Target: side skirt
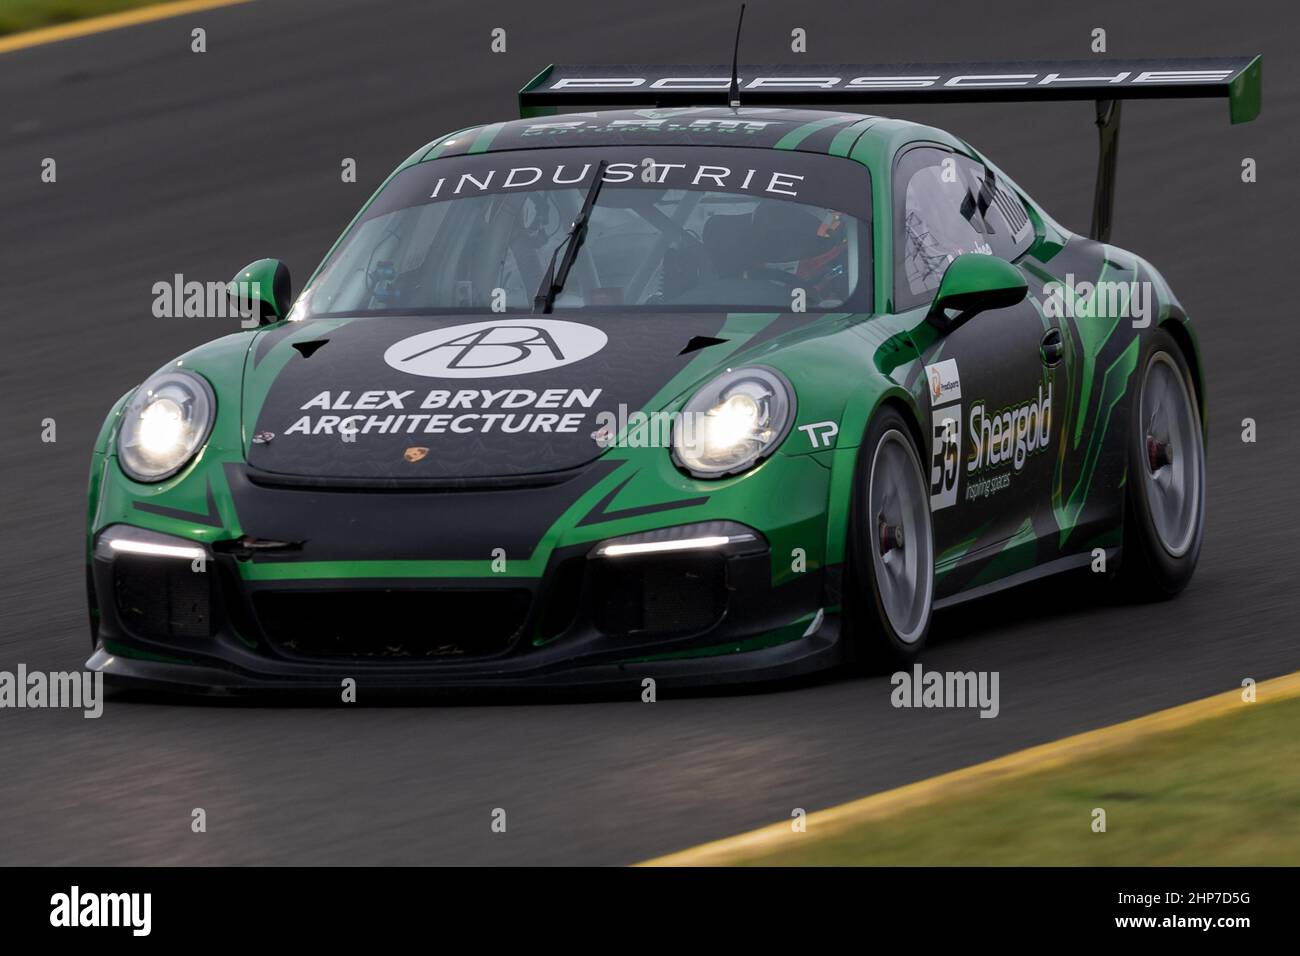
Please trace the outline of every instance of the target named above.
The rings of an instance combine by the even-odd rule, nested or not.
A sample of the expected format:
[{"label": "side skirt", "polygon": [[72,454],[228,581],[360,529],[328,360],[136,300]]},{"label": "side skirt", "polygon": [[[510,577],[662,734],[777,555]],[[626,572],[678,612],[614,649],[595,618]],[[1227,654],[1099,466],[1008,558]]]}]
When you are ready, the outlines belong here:
[{"label": "side skirt", "polygon": [[[1059,573],[1088,565],[1093,560],[1091,552],[1066,556],[986,584],[959,593],[936,601],[933,606],[933,610],[940,610],[989,595],[1010,588]],[[1120,547],[1106,548],[1106,558],[1108,563],[1118,558],[1121,551]]]}]

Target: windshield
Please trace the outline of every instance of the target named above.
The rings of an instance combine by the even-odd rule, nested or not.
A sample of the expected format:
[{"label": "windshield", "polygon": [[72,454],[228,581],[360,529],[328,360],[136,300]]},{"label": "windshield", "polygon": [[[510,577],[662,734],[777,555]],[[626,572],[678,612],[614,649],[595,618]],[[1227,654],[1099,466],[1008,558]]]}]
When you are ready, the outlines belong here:
[{"label": "windshield", "polygon": [[307,316],[428,311],[531,311],[553,253],[566,237],[603,159],[609,161],[582,245],[553,310],[667,309],[868,310],[870,278],[870,183],[865,167],[842,159],[784,151],[738,148],[643,148],[615,147],[603,150],[543,149],[451,158],[419,164],[401,172],[377,198],[331,256],[296,310]]}]

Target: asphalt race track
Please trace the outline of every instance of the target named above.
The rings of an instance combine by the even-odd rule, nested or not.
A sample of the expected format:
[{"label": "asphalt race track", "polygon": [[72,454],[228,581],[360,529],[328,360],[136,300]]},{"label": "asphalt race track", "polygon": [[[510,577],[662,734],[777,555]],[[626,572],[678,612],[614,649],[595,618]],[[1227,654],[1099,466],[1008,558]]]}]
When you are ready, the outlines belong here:
[{"label": "asphalt race track", "polygon": [[[1291,0],[1221,4],[1046,3],[1036,0],[959,4],[914,0],[815,4],[750,3],[741,59],[788,62],[790,29],[808,30],[810,62],[1083,58],[1094,26],[1108,29],[1111,57],[1265,53],[1265,107],[1258,122],[1231,128],[1223,100],[1126,104],[1114,241],[1155,261],[1197,322],[1208,367],[1210,418],[1208,523],[1200,568],[1187,593],[1171,604],[1132,607],[1110,603],[1074,583],[1009,593],[939,617],[926,668],[1001,672],[1001,715],[891,709],[887,678],[837,677],[774,690],[643,702],[523,701],[370,707],[183,704],[111,699],[99,721],[72,711],[0,710],[0,864],[630,863],[1037,744],[1300,668],[1295,571],[1300,463],[1295,304],[1281,296],[1297,274],[1296,216],[1300,209],[1300,65],[1287,47],[1300,32],[1300,11]],[[301,283],[369,193],[400,160],[442,131],[515,116],[514,91],[547,62],[713,62],[729,57],[735,3],[614,4],[265,0],[0,55],[0,482],[0,669],[78,669],[90,651],[81,564],[89,447],[111,402],[171,356],[231,330],[222,320],[153,319],[151,285],[174,276],[222,281],[255,257],[282,257]],[[1061,220],[1086,232],[1096,157],[1091,103],[929,107],[905,115],[951,129],[987,152]],[[508,30],[508,53],[488,52],[493,27]],[[205,27],[209,52],[190,53],[190,30]],[[1259,182],[1241,183],[1242,157],[1258,160]],[[340,182],[341,161],[356,158],[359,183]],[[42,158],[57,159],[57,184],[41,183]],[[1241,420],[1257,419],[1258,443],[1241,442]],[[194,807],[207,810],[208,833],[190,832]],[[491,811],[507,809],[508,832],[491,832]],[[57,420],[57,443],[40,441],[44,418]]]}]

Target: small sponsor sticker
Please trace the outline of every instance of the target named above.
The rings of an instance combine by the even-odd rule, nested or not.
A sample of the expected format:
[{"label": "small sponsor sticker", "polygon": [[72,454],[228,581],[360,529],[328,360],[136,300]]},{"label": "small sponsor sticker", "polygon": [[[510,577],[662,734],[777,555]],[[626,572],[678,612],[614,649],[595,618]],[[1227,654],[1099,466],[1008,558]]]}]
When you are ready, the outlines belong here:
[{"label": "small sponsor sticker", "polygon": [[927,383],[932,407],[936,407],[961,398],[960,376],[956,359],[949,359],[925,367]]}]

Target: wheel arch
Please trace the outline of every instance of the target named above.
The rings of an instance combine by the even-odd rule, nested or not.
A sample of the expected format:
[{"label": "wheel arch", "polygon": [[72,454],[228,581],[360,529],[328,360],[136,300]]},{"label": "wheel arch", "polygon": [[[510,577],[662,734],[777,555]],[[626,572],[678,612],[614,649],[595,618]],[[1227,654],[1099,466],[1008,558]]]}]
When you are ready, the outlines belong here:
[{"label": "wheel arch", "polygon": [[868,387],[853,396],[846,402],[840,425],[840,436],[844,439],[830,456],[831,478],[828,491],[825,553],[829,564],[843,563],[846,555],[846,539],[853,488],[864,437],[871,424],[885,407],[897,411],[905,423],[923,466],[928,457],[921,414],[914,396],[892,380],[886,388]]},{"label": "wheel arch", "polygon": [[[869,670],[893,669],[912,660],[924,644],[931,611],[927,608],[915,641],[901,644],[885,635],[893,633],[892,624],[883,624],[873,615],[871,626],[864,625],[864,599],[875,608],[873,614],[884,614],[877,584],[869,585],[873,598],[854,586],[862,581],[857,578],[851,553],[852,548],[854,500],[863,486],[860,482],[863,473],[869,473],[874,446],[865,440],[884,414],[892,411],[901,420],[920,467],[921,497],[918,503],[927,523],[931,521],[928,472],[926,463],[930,460],[921,411],[914,396],[891,380],[888,387],[874,395],[873,399],[846,411],[845,426],[854,443],[853,448],[841,447],[834,456],[829,506],[831,514],[841,516],[827,523],[827,561],[837,566],[837,591],[830,600],[838,609],[844,630],[846,660]],[[933,557],[931,540],[929,595],[933,601]],[[878,639],[890,645],[888,650]]]},{"label": "wheel arch", "polygon": [[1197,406],[1200,414],[1204,442],[1208,443],[1208,418],[1207,400],[1204,382],[1204,372],[1196,336],[1185,314],[1179,308],[1171,307],[1169,316],[1158,326],[1170,335],[1178,346],[1191,372],[1196,395]]},{"label": "wheel arch", "polygon": [[907,425],[918,454],[923,463],[926,459],[927,451],[925,441],[925,433],[922,427],[920,412],[909,394],[906,402],[901,394],[891,392],[882,397],[868,419],[868,423],[885,408],[890,407],[898,411]]}]

